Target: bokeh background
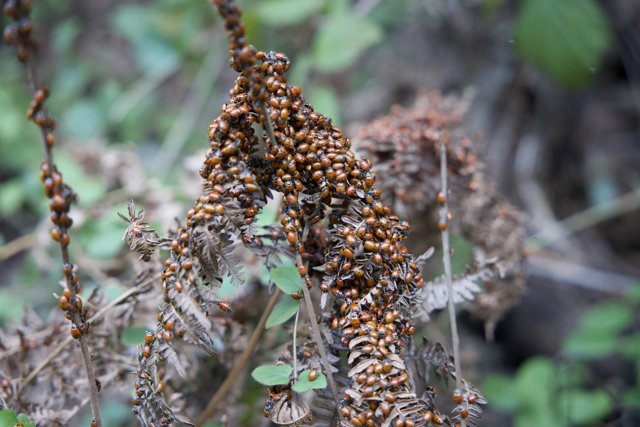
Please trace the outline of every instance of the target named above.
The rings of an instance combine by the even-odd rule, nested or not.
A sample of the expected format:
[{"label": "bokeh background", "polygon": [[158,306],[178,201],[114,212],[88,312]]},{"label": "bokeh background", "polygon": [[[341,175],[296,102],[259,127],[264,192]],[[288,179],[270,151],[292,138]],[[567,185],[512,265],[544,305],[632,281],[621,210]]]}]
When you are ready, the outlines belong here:
[{"label": "bokeh background", "polygon": [[[465,122],[468,134],[486,155],[484,159],[499,191],[523,213],[527,230],[528,272],[526,296],[497,326],[494,342],[485,342],[482,324],[461,312],[463,368],[491,402],[481,425],[549,426],[599,425],[632,426],[640,424],[640,45],[640,2],[629,0],[242,0],[249,38],[259,49],[285,51],[293,63],[289,81],[302,87],[308,101],[346,130],[386,113],[392,104],[410,105],[420,89],[436,90],[470,100]],[[124,212],[127,200],[144,194],[147,209],[162,205],[150,219],[160,229],[165,229],[190,206],[199,189],[196,178],[200,154],[207,145],[206,131],[231,86],[234,75],[227,66],[226,35],[210,4],[204,0],[117,1],[34,1],[34,26],[39,43],[41,76],[51,87],[50,109],[59,121],[60,145],[56,152],[58,165],[81,198],[75,216],[75,254],[89,288],[99,283],[109,296],[122,292],[121,278],[132,268],[120,238],[125,228],[114,212]],[[48,236],[47,206],[37,177],[42,152],[36,128],[24,118],[29,101],[23,74],[11,48],[2,46],[0,56],[0,324],[14,321],[31,309],[44,316],[54,304],[53,286],[61,277]],[[133,425],[127,396],[104,403],[106,425]],[[430,327],[447,337],[446,316],[435,316]],[[458,255],[472,250],[462,238],[454,240]],[[464,265],[464,254],[455,261]]]}]

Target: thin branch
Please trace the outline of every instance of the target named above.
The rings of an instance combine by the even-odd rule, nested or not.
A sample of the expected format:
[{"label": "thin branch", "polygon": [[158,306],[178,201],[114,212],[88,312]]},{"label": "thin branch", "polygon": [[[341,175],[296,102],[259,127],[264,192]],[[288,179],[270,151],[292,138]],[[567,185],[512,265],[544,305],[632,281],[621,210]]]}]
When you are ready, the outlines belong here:
[{"label": "thin branch", "polygon": [[[322,361],[325,372],[332,394],[336,407],[337,414],[342,420],[342,414],[341,416],[338,390],[332,373],[332,366],[328,359],[322,338],[321,332],[318,325],[314,308],[310,293],[305,283],[302,283],[302,288],[305,302],[309,317],[313,335],[319,353]],[[302,265],[302,258],[298,252],[296,255],[296,265]]]},{"label": "thin branch", "polygon": [[537,252],[580,231],[591,227],[605,220],[636,210],[640,208],[640,187],[622,196],[586,209],[576,213],[562,220],[553,223],[553,233],[551,233],[549,227],[544,228],[534,235],[528,238],[526,242],[528,252]]},{"label": "thin branch", "polygon": [[297,334],[298,322],[300,310],[300,308],[299,307],[296,313],[294,321],[293,340],[293,377],[294,383],[297,379]]},{"label": "thin branch", "polygon": [[[92,415],[97,427],[102,427],[102,423],[99,404],[97,384],[95,380],[95,371],[85,337],[85,332],[80,332],[78,340],[82,355],[88,382],[89,393],[91,402]],[[40,130],[40,135],[45,157],[45,163],[52,174],[56,169],[53,158],[52,145],[49,141],[51,131],[44,126],[36,123]],[[33,48],[26,58],[25,64],[31,88],[32,94],[35,100],[41,87],[38,76],[33,57],[34,53]],[[70,301],[76,300],[77,278],[74,283],[74,274],[71,268],[65,270],[64,274],[67,288],[71,293]],[[64,243],[63,239],[58,239],[61,258],[64,266],[72,265],[68,249],[68,242]],[[84,320],[78,310],[71,313],[71,322],[73,326],[77,325],[79,320]],[[61,226],[63,232],[67,231],[69,225]]]},{"label": "thin branch", "polygon": [[[461,370],[458,329],[453,295],[454,295],[452,275],[449,235],[448,228],[448,189],[447,174],[446,141],[443,139],[440,144],[440,165],[441,173],[442,199],[441,198],[442,206],[440,210],[440,228],[442,237],[443,253],[443,260],[448,292],[448,308],[454,357],[456,386],[459,389],[461,389],[461,381],[462,375]],[[466,427],[465,419],[461,417],[461,427]]]},{"label": "thin branch", "polygon": [[216,392],[212,397],[196,422],[197,427],[203,425],[215,412],[220,404],[227,396],[227,394],[231,387],[236,384],[237,379],[248,363],[256,346],[260,339],[264,331],[267,319],[275,306],[281,293],[277,288],[268,303],[244,351],[240,356],[232,369]]},{"label": "thin branch", "polygon": [[528,257],[527,262],[529,276],[543,277],[548,280],[552,280],[558,283],[574,286],[593,291],[622,296],[626,294],[632,285],[637,282],[637,278],[610,271],[600,270],[565,259],[556,255],[546,255],[538,253]]},{"label": "thin branch", "polygon": [[0,247],[0,261],[3,261],[33,246],[37,242],[37,238],[35,233],[28,233],[11,241]]}]

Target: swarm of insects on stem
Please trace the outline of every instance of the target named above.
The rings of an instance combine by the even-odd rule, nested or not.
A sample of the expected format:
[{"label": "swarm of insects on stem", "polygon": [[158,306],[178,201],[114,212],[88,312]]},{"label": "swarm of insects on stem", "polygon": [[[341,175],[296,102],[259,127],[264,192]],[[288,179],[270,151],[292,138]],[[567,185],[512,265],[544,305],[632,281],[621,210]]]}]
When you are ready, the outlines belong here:
[{"label": "swarm of insects on stem", "polygon": [[[161,274],[164,297],[157,333],[149,333],[140,354],[136,385],[136,410],[144,424],[169,425],[175,418],[166,405],[159,404],[157,365],[159,352],[171,353],[171,339],[184,336],[208,351],[215,350],[206,332],[208,307],[220,303],[214,293],[224,273],[240,282],[242,277],[231,261],[235,246],[240,243],[262,257],[277,246],[295,261],[310,312],[309,289],[317,283],[322,294],[322,328],[332,338],[331,343],[312,335],[319,353],[347,354],[348,365],[343,388],[336,397],[332,424],[359,426],[422,426],[452,423],[449,417],[437,411],[431,396],[419,397],[403,357],[405,347],[415,329],[410,319],[424,281],[418,265],[403,243],[410,226],[382,202],[370,161],[357,158],[340,130],[306,103],[299,87],[288,84],[285,74],[291,63],[283,53],[261,51],[246,42],[240,11],[232,0],[213,1],[229,32],[231,68],[239,73],[229,99],[209,128],[210,147],[200,173],[204,181],[204,191],[171,241],[171,253]],[[281,228],[262,235],[255,226],[256,217],[273,193],[282,195]],[[274,421],[274,398],[278,405],[298,399],[289,382],[271,390],[266,412]],[[324,369],[331,383],[333,369]]]}]

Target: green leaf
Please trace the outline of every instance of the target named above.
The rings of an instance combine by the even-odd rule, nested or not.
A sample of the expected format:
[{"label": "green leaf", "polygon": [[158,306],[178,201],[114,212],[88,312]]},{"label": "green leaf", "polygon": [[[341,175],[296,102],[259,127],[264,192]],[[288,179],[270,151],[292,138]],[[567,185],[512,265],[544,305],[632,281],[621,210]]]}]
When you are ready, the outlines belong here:
[{"label": "green leaf", "polygon": [[96,136],[104,130],[106,123],[106,112],[102,111],[100,107],[95,101],[85,100],[79,100],[71,105],[65,112],[61,119],[61,130],[67,135],[81,139],[85,139]]},{"label": "green leaf", "polygon": [[626,299],[631,302],[635,304],[640,304],[640,283],[634,283],[628,290],[625,295]]},{"label": "green leaf", "polygon": [[539,427],[543,426],[564,427],[568,427],[563,419],[559,419],[551,410],[552,409],[546,407],[544,408],[528,408],[518,411],[516,415],[515,427]]},{"label": "green leaf", "polygon": [[281,365],[263,365],[255,368],[251,374],[255,381],[263,385],[270,386],[288,384],[290,376],[293,370],[292,366],[285,364]]},{"label": "green leaf", "polygon": [[611,31],[604,15],[595,0],[525,0],[524,4],[516,23],[516,41],[518,49],[523,56],[540,67],[554,78],[568,86],[581,86],[588,82],[609,46],[611,38]]},{"label": "green leaf", "polygon": [[120,339],[123,344],[128,346],[133,345],[141,344],[144,340],[147,331],[147,327],[143,326],[132,326],[127,328],[123,331]]},{"label": "green leaf", "polygon": [[629,326],[633,320],[633,309],[626,305],[616,302],[600,304],[590,309],[584,316],[582,320],[580,329],[586,333],[609,335],[616,335]]},{"label": "green leaf", "polygon": [[310,382],[308,375],[311,370],[308,369],[299,374],[297,381],[293,384],[292,388],[295,392],[299,393],[303,393],[309,391],[313,389],[324,389],[327,385],[327,381],[325,375],[318,371],[316,379]]},{"label": "green leaf", "polygon": [[612,336],[596,334],[591,334],[587,332],[580,331],[569,336],[564,342],[563,347],[564,352],[569,356],[586,359],[604,357],[614,352],[616,348],[616,337]]},{"label": "green leaf", "polygon": [[126,227],[124,222],[113,214],[105,214],[102,218],[86,224],[82,229],[82,240],[88,254],[93,257],[100,259],[110,259],[117,255],[123,248],[125,244],[121,240],[123,232]]},{"label": "green leaf", "polygon": [[312,49],[315,67],[319,70],[328,73],[340,71],[348,68],[355,64],[361,53],[368,48],[381,40],[382,32],[377,25],[363,17],[351,15],[344,12],[339,12],[328,16],[327,20],[317,34]]},{"label": "green leaf", "polygon": [[0,410],[0,427],[14,427],[17,422],[18,422],[17,418],[15,414],[12,410],[6,409],[2,410]]},{"label": "green leaf", "polygon": [[282,324],[286,322],[295,315],[298,310],[301,302],[290,297],[284,297],[274,308],[272,312],[269,316],[266,323],[266,329],[268,329],[275,325]]},{"label": "green leaf", "polygon": [[[634,388],[628,389],[623,391],[622,396],[622,406],[630,408],[640,409],[640,388]],[[637,387],[640,386],[638,383]]]},{"label": "green leaf", "polygon": [[276,267],[270,271],[270,278],[273,282],[280,290],[289,295],[298,292],[302,290],[301,279],[296,267]]},{"label": "green leaf", "polygon": [[30,420],[26,414],[22,413],[20,414],[19,414],[17,418],[18,422],[22,423],[24,427],[36,427],[36,424],[32,421]]},{"label": "green leaf", "polygon": [[620,341],[618,348],[619,352],[625,357],[632,360],[640,360],[640,334],[636,334],[628,337],[623,337]]},{"label": "green leaf", "polygon": [[58,169],[62,172],[64,181],[70,185],[79,196],[79,204],[82,206],[88,206],[98,201],[107,192],[107,187],[104,181],[94,176],[88,175],[76,161],[67,155],[61,153],[55,157],[58,164]]},{"label": "green leaf", "polygon": [[10,319],[16,320],[21,318],[24,312],[26,303],[24,292],[19,292],[13,291],[8,288],[0,287],[0,324]]},{"label": "green leaf", "polygon": [[318,87],[310,91],[308,95],[308,99],[310,103],[314,108],[314,110],[322,114],[326,117],[330,117],[335,125],[340,125],[340,103],[334,89],[330,87],[326,87]]},{"label": "green leaf", "polygon": [[516,388],[520,401],[525,402],[529,406],[542,407],[546,407],[549,401],[548,397],[554,387],[555,375],[555,368],[553,364],[549,359],[542,357],[536,357],[527,359],[519,369],[516,379]]},{"label": "green leaf", "polygon": [[20,206],[26,197],[25,190],[22,184],[22,179],[16,178],[3,182],[0,188],[0,214],[7,216],[12,215]]},{"label": "green leaf", "polygon": [[262,0],[255,6],[254,11],[260,20],[270,25],[276,26],[283,25],[292,25],[301,23],[321,10],[324,5],[324,0]]},{"label": "green leaf", "polygon": [[516,410],[519,405],[519,401],[514,380],[502,375],[488,375],[485,380],[482,387],[483,393],[486,397],[496,409],[510,412]]},{"label": "green leaf", "polygon": [[589,391],[575,390],[567,394],[567,407],[569,411],[569,419],[572,425],[579,425],[594,422],[600,420],[610,412],[612,407],[612,403],[610,398],[605,391],[601,390]]}]

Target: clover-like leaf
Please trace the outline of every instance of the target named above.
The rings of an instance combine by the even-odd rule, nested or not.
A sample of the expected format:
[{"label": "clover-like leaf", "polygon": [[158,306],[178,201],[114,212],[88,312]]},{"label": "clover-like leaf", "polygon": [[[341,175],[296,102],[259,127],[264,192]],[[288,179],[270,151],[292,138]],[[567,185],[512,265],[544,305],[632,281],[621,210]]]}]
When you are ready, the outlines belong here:
[{"label": "clover-like leaf", "polygon": [[266,386],[270,386],[288,384],[290,376],[293,370],[292,366],[285,364],[280,365],[263,365],[254,369],[251,374],[255,381]]},{"label": "clover-like leaf", "polygon": [[297,380],[293,385],[292,388],[295,392],[300,393],[306,392],[315,389],[324,389],[327,385],[327,380],[324,374],[316,371],[316,377],[314,380],[310,380],[309,373],[313,370],[307,369],[300,374]]},{"label": "clover-like leaf", "polygon": [[300,301],[289,297],[285,297],[275,306],[272,312],[269,316],[266,323],[266,330],[276,325],[285,323],[292,317],[295,315],[298,310],[300,305]]},{"label": "clover-like leaf", "polygon": [[278,267],[270,270],[270,277],[274,284],[283,292],[289,295],[298,292],[302,290],[301,279],[297,269],[294,267]]}]

